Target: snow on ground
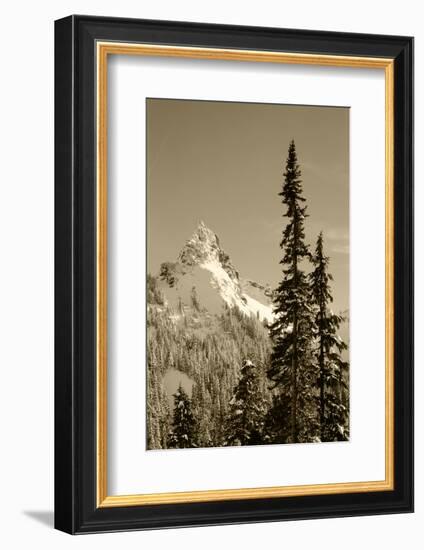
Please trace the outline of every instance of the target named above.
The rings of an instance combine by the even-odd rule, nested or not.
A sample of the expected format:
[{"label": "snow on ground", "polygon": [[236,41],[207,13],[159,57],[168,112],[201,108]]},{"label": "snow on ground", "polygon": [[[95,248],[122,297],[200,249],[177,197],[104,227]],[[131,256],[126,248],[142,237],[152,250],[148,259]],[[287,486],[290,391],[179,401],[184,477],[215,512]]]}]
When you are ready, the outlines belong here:
[{"label": "snow on ground", "polygon": [[259,314],[259,318],[262,322],[265,318],[269,322],[273,322],[273,315],[271,306],[265,305],[246,294],[243,294],[243,296],[246,300],[248,304],[246,304],[249,309],[254,315]]},{"label": "snow on ground", "polygon": [[267,306],[252,298],[246,294],[242,294],[238,281],[231,278],[218,261],[211,260],[198,265],[202,268],[210,272],[212,276],[211,283],[219,292],[224,301],[231,307],[237,306],[245,315],[249,316],[252,314],[256,316],[259,313],[260,320],[266,319],[268,321],[272,321],[272,310],[270,306]]}]

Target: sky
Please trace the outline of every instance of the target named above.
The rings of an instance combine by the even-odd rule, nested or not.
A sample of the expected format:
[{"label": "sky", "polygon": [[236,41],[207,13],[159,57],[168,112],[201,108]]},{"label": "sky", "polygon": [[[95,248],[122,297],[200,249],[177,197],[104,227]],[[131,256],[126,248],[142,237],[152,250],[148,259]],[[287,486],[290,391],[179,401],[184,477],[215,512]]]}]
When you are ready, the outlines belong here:
[{"label": "sky", "polygon": [[279,244],[286,220],[283,216],[285,208],[277,194],[281,191],[289,141],[294,138],[301,172],[308,217],[305,223],[306,240],[314,248],[318,232],[323,230],[325,251],[330,258],[330,271],[333,275],[333,311],[343,311],[349,308],[349,108],[181,100],[146,99],[147,128],[147,252],[148,272],[156,274],[162,261],[176,261],[179,252],[201,220],[217,234],[222,248],[230,257],[240,276],[275,287],[281,278],[281,251]]}]

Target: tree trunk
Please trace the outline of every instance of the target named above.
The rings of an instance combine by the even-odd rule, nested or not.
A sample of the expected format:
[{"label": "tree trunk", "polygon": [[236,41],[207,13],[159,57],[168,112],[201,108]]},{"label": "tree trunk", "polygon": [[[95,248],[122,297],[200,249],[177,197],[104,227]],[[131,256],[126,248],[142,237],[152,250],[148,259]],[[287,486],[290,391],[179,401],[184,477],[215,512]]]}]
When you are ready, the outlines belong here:
[{"label": "tree trunk", "polygon": [[293,346],[294,350],[293,357],[292,380],[292,423],[291,428],[292,442],[297,443],[297,403],[297,374],[298,368],[297,345],[297,317],[296,312],[294,316],[293,329],[293,339],[294,343]]},{"label": "tree trunk", "polygon": [[324,369],[324,351],[323,346],[322,323],[323,315],[321,306],[320,318],[321,316],[320,323],[321,327],[320,328],[321,333],[320,336],[320,354],[319,358],[320,376],[320,431],[321,441],[323,441],[324,433],[325,409],[325,392]]},{"label": "tree trunk", "polygon": [[[292,393],[292,424],[291,428],[292,442],[297,444],[298,440],[297,419],[297,395],[298,391],[297,384],[298,362],[298,351],[297,342],[298,334],[297,305],[295,308],[293,322],[293,354]],[[294,222],[293,226],[294,236],[294,250],[293,259],[294,277],[293,281],[296,289],[298,282],[297,280],[298,276],[297,269],[297,246],[298,228],[297,211],[294,204]]]}]

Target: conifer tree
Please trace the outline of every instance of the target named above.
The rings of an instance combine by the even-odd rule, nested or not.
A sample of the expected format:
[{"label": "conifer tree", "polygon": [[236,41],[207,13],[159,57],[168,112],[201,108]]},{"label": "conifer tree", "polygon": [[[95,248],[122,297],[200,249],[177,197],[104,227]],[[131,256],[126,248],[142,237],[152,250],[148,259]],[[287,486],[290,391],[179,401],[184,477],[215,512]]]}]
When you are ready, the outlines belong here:
[{"label": "conifer tree", "polygon": [[290,400],[283,394],[277,393],[273,395],[271,403],[264,420],[263,439],[263,443],[273,443],[280,444],[290,441],[291,429],[290,423],[286,422],[285,419],[290,418]]},{"label": "conifer tree", "polygon": [[190,297],[191,305],[195,311],[200,312],[201,309],[199,300],[196,288],[194,285],[191,290]]},{"label": "conifer tree", "polygon": [[[270,367],[268,375],[280,392],[279,400],[280,408],[288,412],[290,427],[286,442],[294,442],[315,441],[318,435],[318,421],[316,413],[316,369],[313,363],[312,348],[314,317],[311,305],[311,295],[308,277],[303,268],[303,262],[311,257],[305,238],[304,222],[307,215],[300,170],[293,139],[289,146],[282,189],[280,193],[282,203],[286,208],[284,215],[288,220],[283,232],[280,246],[283,251],[283,256],[280,262],[283,267],[283,278],[275,291],[274,304],[274,313],[275,319],[270,328],[270,333],[273,344]],[[281,422],[288,422],[286,418],[280,418]]]},{"label": "conifer tree", "polygon": [[227,421],[225,442],[229,445],[253,445],[262,443],[262,432],[266,408],[266,402],[260,389],[259,378],[256,366],[249,360],[244,360],[241,372],[241,377],[235,389],[230,404],[229,416]]},{"label": "conifer tree", "polygon": [[212,439],[210,431],[211,422],[210,419],[212,406],[212,402],[208,391],[205,387],[203,379],[201,383],[197,383],[193,385],[191,403],[192,401],[192,408],[196,421],[196,425],[195,430],[198,435],[198,440],[197,442],[199,447],[212,447]]},{"label": "conifer tree", "polygon": [[180,383],[178,390],[174,395],[174,400],[173,425],[168,437],[168,448],[192,448],[197,446],[197,440],[195,430],[195,420],[192,412],[191,401]]},{"label": "conifer tree", "polygon": [[319,368],[319,402],[320,436],[321,441],[331,441],[344,440],[348,438],[348,408],[344,402],[344,390],[346,386],[346,380],[348,365],[342,358],[342,352],[348,348],[337,333],[340,326],[344,320],[343,316],[334,314],[329,308],[329,304],[333,301],[330,284],[334,277],[328,272],[329,258],[324,254],[323,237],[322,231],[317,238],[315,253],[312,258],[314,269],[310,275],[311,288],[316,308],[316,357]]},{"label": "conifer tree", "polygon": [[168,400],[163,384],[162,376],[161,376],[158,362],[155,351],[149,341],[148,346],[148,355],[147,390],[148,394],[147,405],[147,449],[155,449],[166,448],[167,444],[167,436],[169,428],[170,413],[169,409]]}]

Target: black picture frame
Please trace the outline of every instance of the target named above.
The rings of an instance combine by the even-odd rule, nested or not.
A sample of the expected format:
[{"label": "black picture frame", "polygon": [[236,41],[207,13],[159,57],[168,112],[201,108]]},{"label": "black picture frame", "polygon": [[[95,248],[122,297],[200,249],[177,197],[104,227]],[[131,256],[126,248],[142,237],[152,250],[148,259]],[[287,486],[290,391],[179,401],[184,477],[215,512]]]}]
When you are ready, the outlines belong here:
[{"label": "black picture frame", "polygon": [[[409,37],[234,26],[82,16],[73,15],[55,22],[55,528],[73,534],[142,529],[241,523],[409,512],[413,512],[413,39]],[[99,508],[96,503],[96,175],[96,103],[95,99],[96,75],[96,44],[99,40],[266,51],[386,58],[394,59],[394,319],[394,490],[385,491],[191,503]]]}]

